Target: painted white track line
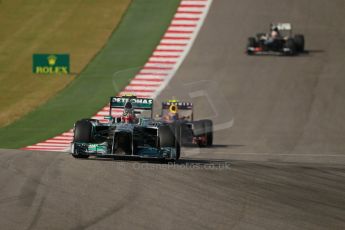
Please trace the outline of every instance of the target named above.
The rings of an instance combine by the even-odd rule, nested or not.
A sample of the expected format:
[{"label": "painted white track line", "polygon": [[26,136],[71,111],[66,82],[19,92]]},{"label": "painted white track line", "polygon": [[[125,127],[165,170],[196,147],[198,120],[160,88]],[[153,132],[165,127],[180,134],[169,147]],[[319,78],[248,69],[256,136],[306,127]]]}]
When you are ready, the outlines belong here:
[{"label": "painted white track line", "polygon": [[[173,77],[189,52],[204,22],[210,7],[213,0],[182,0],[174,16],[170,25],[163,36],[160,42],[147,62],[139,72],[123,90],[119,95],[130,94],[134,94],[139,97],[147,97],[156,98],[167,85]],[[72,129],[64,133],[39,143],[22,148],[23,150],[42,151],[51,151],[66,152],[70,151],[70,144],[73,138],[73,131]],[[106,122],[103,117],[109,113],[109,104],[104,107],[91,118],[100,120],[100,122]],[[113,115],[117,116],[121,115],[121,110],[114,110]]]}]

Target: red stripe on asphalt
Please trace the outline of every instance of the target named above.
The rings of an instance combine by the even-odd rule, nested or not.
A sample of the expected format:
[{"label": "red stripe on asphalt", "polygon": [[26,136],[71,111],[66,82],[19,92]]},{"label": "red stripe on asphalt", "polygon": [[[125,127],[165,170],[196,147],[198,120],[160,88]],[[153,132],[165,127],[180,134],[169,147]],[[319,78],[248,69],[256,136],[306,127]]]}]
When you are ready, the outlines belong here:
[{"label": "red stripe on asphalt", "polygon": [[135,78],[132,80],[138,81],[153,82],[162,82],[163,80],[164,79],[160,79],[148,78]]},{"label": "red stripe on asphalt", "polygon": [[150,57],[155,58],[178,58],[181,56],[179,55],[153,55]]},{"label": "red stripe on asphalt", "polygon": [[201,14],[204,12],[200,11],[186,11],[178,10],[177,13],[186,14]]},{"label": "red stripe on asphalt", "polygon": [[188,44],[185,43],[181,44],[183,43],[161,43],[158,45],[163,46],[185,46]]},{"label": "red stripe on asphalt", "polygon": [[122,92],[129,92],[144,93],[152,93],[156,91],[154,90],[134,90],[130,89],[132,90],[125,90]]},{"label": "red stripe on asphalt", "polygon": [[178,7],[185,8],[201,8],[206,7],[206,5],[200,4],[182,4]]},{"label": "red stripe on asphalt", "polygon": [[188,31],[174,30],[167,30],[166,33],[170,33],[183,34],[190,34],[194,32],[192,31]]},{"label": "red stripe on asphalt", "polygon": [[[112,108],[112,111],[121,111],[124,109],[120,109]],[[108,106],[107,108],[105,108],[101,111],[109,111],[110,110]]]},{"label": "red stripe on asphalt", "polygon": [[42,143],[59,143],[64,144],[71,143],[71,141],[69,140],[47,140]]},{"label": "red stripe on asphalt", "polygon": [[26,147],[21,149],[26,150],[31,150],[29,151],[38,150],[45,150],[58,151],[62,151],[66,149],[66,147],[61,148],[55,147],[49,147],[51,148],[47,147],[38,147],[34,146],[36,147]]},{"label": "red stripe on asphalt", "polygon": [[63,134],[59,136],[68,137],[72,137],[73,135],[73,133],[69,133],[71,134]]},{"label": "red stripe on asphalt", "polygon": [[176,37],[168,36],[164,36],[163,39],[170,40],[189,40],[192,38],[188,37]]},{"label": "red stripe on asphalt", "polygon": [[148,61],[147,64],[175,64],[178,62],[174,61]]},{"label": "red stripe on asphalt", "polygon": [[170,70],[173,68],[169,67],[156,67],[148,66],[146,67],[147,66],[143,67],[143,69],[148,70]]},{"label": "red stripe on asphalt", "polygon": [[66,137],[59,136],[55,137],[47,140],[71,140],[74,138],[72,137]]},{"label": "red stripe on asphalt", "polygon": [[135,84],[130,84],[127,86],[132,87],[137,87],[135,86],[144,87],[156,87],[160,85],[154,84],[139,84],[133,83]]},{"label": "red stripe on asphalt", "polygon": [[196,27],[196,24],[171,24],[170,27]]},{"label": "red stripe on asphalt", "polygon": [[156,49],[155,52],[183,52],[183,50],[171,49]]},{"label": "red stripe on asphalt", "polygon": [[199,18],[195,18],[181,17],[174,17],[173,20],[178,21],[197,21],[201,19]]},{"label": "red stripe on asphalt", "polygon": [[140,72],[138,73],[141,75],[149,75],[162,76],[166,76],[169,74],[165,73],[148,73],[144,72],[146,73]]}]

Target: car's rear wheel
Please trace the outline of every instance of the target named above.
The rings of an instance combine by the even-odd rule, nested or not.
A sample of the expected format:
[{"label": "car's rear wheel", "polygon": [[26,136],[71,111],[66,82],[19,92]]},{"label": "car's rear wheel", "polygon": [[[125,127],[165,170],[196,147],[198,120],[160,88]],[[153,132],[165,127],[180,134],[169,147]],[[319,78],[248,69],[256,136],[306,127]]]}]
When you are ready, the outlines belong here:
[{"label": "car's rear wheel", "polygon": [[208,146],[212,146],[213,144],[213,122],[210,120],[205,120],[204,122],[205,126],[206,140],[206,145]]},{"label": "car's rear wheel", "polygon": [[181,124],[176,123],[174,128],[175,134],[175,143],[176,155],[174,160],[176,161],[179,160],[181,153],[181,137],[182,129]]},{"label": "car's rear wheel", "polygon": [[285,53],[291,55],[295,55],[296,53],[296,44],[294,40],[295,39],[288,39],[286,42],[285,47],[289,49],[289,52]]},{"label": "car's rear wheel", "polygon": [[253,54],[253,50],[252,52],[249,48],[253,48],[256,47],[256,39],[254,37],[250,37],[248,38],[247,49],[247,54],[249,55]]},{"label": "car's rear wheel", "polygon": [[294,40],[294,41],[296,45],[296,50],[299,52],[304,52],[305,48],[305,40],[303,35],[299,34],[297,35],[295,35]]},{"label": "car's rear wheel", "polygon": [[196,142],[199,147],[206,147],[207,145],[207,138],[206,129],[206,125],[204,121],[197,121],[193,123],[193,129],[194,137],[196,138]]}]

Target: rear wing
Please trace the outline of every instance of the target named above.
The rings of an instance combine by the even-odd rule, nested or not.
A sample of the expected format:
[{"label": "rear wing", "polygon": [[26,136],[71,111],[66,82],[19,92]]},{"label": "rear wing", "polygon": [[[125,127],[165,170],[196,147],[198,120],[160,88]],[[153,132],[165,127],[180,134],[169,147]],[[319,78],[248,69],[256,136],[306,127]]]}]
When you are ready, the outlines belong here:
[{"label": "rear wing", "polygon": [[193,121],[193,104],[190,102],[180,102],[176,100],[169,100],[171,101],[162,102],[161,117],[164,117],[169,120],[170,119],[171,119],[172,114],[176,114],[178,119],[181,120]]},{"label": "rear wing", "polygon": [[169,109],[171,105],[176,105],[178,110],[192,110],[193,108],[193,104],[190,102],[162,102],[162,109]]},{"label": "rear wing", "polygon": [[111,115],[112,108],[124,109],[124,105],[125,106],[127,102],[131,102],[133,109],[138,110],[146,110],[151,112],[151,116],[152,116],[153,104],[153,99],[149,98],[142,98],[132,97],[134,96],[129,97],[123,96],[125,97],[110,97],[110,117]]},{"label": "rear wing", "polygon": [[280,31],[291,31],[292,29],[292,24],[290,23],[271,23],[270,26],[271,31],[272,29],[276,28]]}]

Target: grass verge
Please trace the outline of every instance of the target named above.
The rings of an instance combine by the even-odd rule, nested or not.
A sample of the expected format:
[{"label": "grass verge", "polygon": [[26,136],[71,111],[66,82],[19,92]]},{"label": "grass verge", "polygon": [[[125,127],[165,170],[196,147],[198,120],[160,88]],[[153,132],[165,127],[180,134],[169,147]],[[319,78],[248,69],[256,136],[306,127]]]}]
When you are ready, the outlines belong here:
[{"label": "grass verge", "polygon": [[46,102],[69,84],[75,78],[75,74],[55,76],[36,75],[32,73],[32,54],[37,53],[69,53],[71,57],[71,69],[73,73],[80,73],[95,55],[104,45],[121,19],[132,0],[104,0],[100,1],[80,0],[31,0],[27,1],[17,0],[3,0],[0,6],[0,106],[0,127],[10,124],[27,114]]},{"label": "grass verge", "polygon": [[16,122],[0,129],[0,148],[17,148],[26,146],[47,139],[70,129],[75,121],[82,118],[91,116],[108,102],[109,96],[114,95],[134,76],[139,67],[143,65],[154,49],[170,22],[175,12],[180,0],[134,0],[129,7],[125,15],[117,29],[112,35],[103,49],[85,69],[82,73],[63,90],[42,106]]}]

